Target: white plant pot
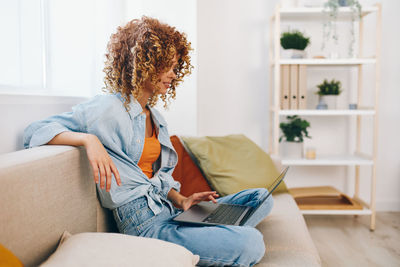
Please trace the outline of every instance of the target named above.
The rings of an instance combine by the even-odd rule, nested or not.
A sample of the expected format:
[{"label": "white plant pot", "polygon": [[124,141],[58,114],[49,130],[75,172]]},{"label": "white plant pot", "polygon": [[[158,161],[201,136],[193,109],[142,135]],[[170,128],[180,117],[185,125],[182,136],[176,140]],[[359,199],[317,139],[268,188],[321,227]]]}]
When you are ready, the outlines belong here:
[{"label": "white plant pot", "polygon": [[320,97],[324,98],[323,99],[322,101],[326,103],[329,110],[330,109],[337,109],[337,97],[339,96],[335,95],[325,95]]},{"label": "white plant pot", "polygon": [[282,143],[281,149],[281,153],[283,157],[288,158],[296,159],[304,157],[303,156],[303,142],[299,143],[300,142],[288,142],[286,141]]},{"label": "white plant pot", "polygon": [[305,58],[306,56],[306,52],[304,50],[290,49],[283,49],[281,54],[283,55],[281,57],[286,59],[297,58]]}]

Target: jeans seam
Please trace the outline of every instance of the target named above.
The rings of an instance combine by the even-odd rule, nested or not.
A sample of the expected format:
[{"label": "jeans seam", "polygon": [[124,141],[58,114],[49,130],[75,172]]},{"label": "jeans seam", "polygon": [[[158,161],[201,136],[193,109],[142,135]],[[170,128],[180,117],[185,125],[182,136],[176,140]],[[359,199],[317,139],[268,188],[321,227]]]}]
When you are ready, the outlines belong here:
[{"label": "jeans seam", "polygon": [[125,231],[128,226],[128,225],[132,224],[133,220],[133,219],[132,215],[131,217],[128,218],[130,219],[125,220],[123,224],[121,226],[121,231],[124,232],[125,232]]},{"label": "jeans seam", "polygon": [[147,226],[153,222],[154,222],[154,221],[156,217],[156,215],[154,215],[154,216],[150,218],[144,222],[139,225],[135,227],[138,234],[138,235],[142,235],[140,234],[143,233]]}]

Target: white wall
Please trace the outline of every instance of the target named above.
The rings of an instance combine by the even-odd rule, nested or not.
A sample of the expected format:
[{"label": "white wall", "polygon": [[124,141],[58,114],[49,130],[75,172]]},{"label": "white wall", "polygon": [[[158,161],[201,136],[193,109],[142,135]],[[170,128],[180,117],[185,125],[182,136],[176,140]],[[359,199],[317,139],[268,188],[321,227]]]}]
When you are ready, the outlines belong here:
[{"label": "white wall", "polygon": [[267,1],[258,0],[252,1],[240,0],[236,1],[222,0],[217,1],[209,0],[198,1],[198,131],[199,135],[222,135],[234,133],[243,133],[265,148],[267,144],[268,126],[268,92],[267,88],[268,60],[267,40],[266,35],[268,28],[268,6]]},{"label": "white wall", "polygon": [[[255,1],[203,0],[198,2],[198,135],[224,135],[234,133],[244,133],[264,149],[268,150],[269,120],[269,86],[268,49],[269,19],[278,1]],[[394,34],[399,23],[400,2],[387,0],[383,2],[382,53],[382,85],[380,98],[379,129],[377,175],[377,210],[400,210],[400,159],[396,148],[400,148],[400,141],[396,137],[399,130],[400,105],[395,102],[400,98],[400,91],[397,87],[400,68],[399,36]],[[319,154],[338,153],[353,149],[355,142],[349,140],[346,133],[354,134],[354,119],[338,118],[325,119],[308,117],[312,125],[310,133],[313,138],[304,144],[316,146]],[[339,167],[297,167],[292,169],[286,180],[289,187],[316,185],[333,185],[346,193],[352,194],[354,183],[352,178],[353,168]],[[317,100],[313,95],[316,85],[324,78],[340,78],[345,88],[354,88],[356,82],[345,68],[330,68],[323,71],[314,68],[309,71],[313,73],[308,80],[310,105],[315,105]],[[322,33],[322,24],[308,24],[304,22],[290,23],[291,28],[299,28],[312,36],[312,46],[306,50],[311,54],[323,53],[320,50],[321,43],[317,36]],[[362,169],[361,194],[365,199],[369,199],[370,175],[370,168]],[[365,120],[363,130],[364,138],[363,143],[367,151],[371,151],[372,136],[368,131],[369,120]],[[366,67],[366,80],[364,84],[366,91],[370,91],[374,84],[374,72]],[[373,35],[367,44],[366,50],[372,51],[376,42]],[[355,96],[343,94],[340,105],[345,105],[349,98],[353,99]],[[366,93],[367,102],[374,102],[371,93]],[[343,42],[349,40],[345,33],[341,37]],[[375,3],[372,1],[360,1],[364,5]],[[345,50],[340,52],[347,55],[347,45]],[[342,34],[345,28],[340,28]]]},{"label": "white wall", "polygon": [[159,101],[157,108],[164,115],[169,127],[169,131],[170,135],[176,134],[187,135],[197,135],[197,73],[198,71],[196,67],[197,63],[197,18],[196,10],[197,0],[171,0],[167,1],[161,0],[139,0],[137,1],[127,1],[126,12],[126,17],[127,21],[135,18],[139,18],[144,15],[156,18],[163,22],[175,27],[180,31],[186,33],[194,51],[191,55],[192,63],[195,67],[191,75],[186,77],[183,83],[177,88],[176,99],[172,101],[167,111],[163,107],[163,102]]},{"label": "white wall", "polygon": [[383,209],[400,210],[400,158],[399,154],[400,146],[399,134],[400,128],[400,106],[398,102],[400,98],[399,81],[400,83],[400,52],[398,48],[400,47],[400,36],[394,33],[398,32],[398,25],[400,25],[400,19],[399,15],[400,9],[400,1],[382,0],[383,9],[382,16],[383,16],[382,25],[382,64],[381,71],[382,75],[381,84],[381,93],[379,101],[380,108],[379,121],[379,127],[377,177],[378,177],[377,188],[377,209]]},{"label": "white wall", "polygon": [[0,95],[0,114],[3,114],[0,118],[1,131],[0,148],[0,154],[23,149],[23,131],[32,121],[40,120],[52,115],[61,113],[66,111],[70,111],[72,106],[77,104],[86,100],[86,98],[78,97],[39,96],[37,95]]}]

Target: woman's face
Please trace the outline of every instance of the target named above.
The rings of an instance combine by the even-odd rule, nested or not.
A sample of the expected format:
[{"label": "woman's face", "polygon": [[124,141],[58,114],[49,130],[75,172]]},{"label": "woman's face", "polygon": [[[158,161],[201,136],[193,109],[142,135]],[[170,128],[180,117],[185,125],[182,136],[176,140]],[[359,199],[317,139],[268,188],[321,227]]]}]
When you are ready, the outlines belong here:
[{"label": "woman's face", "polygon": [[[172,66],[169,70],[158,75],[160,81],[156,84],[160,89],[159,93],[165,95],[167,92],[168,88],[170,88],[172,81],[176,78],[176,74],[174,71],[177,66],[177,58],[175,57],[173,61]],[[149,90],[149,92],[153,93],[155,89],[151,82],[149,80],[145,82],[145,90]]]}]

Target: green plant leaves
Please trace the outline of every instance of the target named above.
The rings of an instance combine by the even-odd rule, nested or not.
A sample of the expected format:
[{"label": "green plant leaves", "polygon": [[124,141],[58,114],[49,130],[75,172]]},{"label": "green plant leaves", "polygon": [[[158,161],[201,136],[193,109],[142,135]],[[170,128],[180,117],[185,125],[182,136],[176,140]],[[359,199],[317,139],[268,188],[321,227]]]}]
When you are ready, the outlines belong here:
[{"label": "green plant leaves", "polygon": [[284,123],[285,122],[280,123],[280,129],[282,130],[283,134],[284,135],[279,138],[279,142],[280,142],[285,138],[287,142],[302,142],[304,141],[304,137],[311,138],[308,134],[307,128],[310,127],[310,123],[307,121],[300,118],[296,115],[292,116],[287,116],[288,121],[290,122]]},{"label": "green plant leaves", "polygon": [[281,46],[285,49],[291,49],[304,50],[310,43],[310,38],[304,36],[300,31],[296,30],[293,31],[283,32],[280,39],[281,43]]},{"label": "green plant leaves", "polygon": [[319,90],[316,94],[321,95],[338,95],[342,92],[341,87],[341,82],[333,79],[332,79],[329,83],[327,79],[324,79],[323,83],[322,83],[316,86],[320,89]]}]

